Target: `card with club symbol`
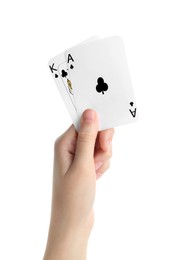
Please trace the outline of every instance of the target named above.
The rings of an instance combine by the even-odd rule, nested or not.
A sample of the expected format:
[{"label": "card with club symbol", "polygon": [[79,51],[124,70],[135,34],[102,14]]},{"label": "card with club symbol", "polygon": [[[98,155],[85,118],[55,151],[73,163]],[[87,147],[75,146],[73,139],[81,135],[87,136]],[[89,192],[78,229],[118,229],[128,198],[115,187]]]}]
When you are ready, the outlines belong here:
[{"label": "card with club symbol", "polygon": [[122,38],[118,36],[113,36],[103,39],[96,38],[85,42],[69,49],[65,53],[65,63],[58,66],[57,70],[65,85],[69,95],[72,95],[71,102],[73,104],[76,116],[71,116],[76,129],[78,129],[80,118],[84,110],[90,108],[97,111],[99,118],[99,130],[102,130],[137,121],[137,109],[127,62],[125,52],[125,50]]}]

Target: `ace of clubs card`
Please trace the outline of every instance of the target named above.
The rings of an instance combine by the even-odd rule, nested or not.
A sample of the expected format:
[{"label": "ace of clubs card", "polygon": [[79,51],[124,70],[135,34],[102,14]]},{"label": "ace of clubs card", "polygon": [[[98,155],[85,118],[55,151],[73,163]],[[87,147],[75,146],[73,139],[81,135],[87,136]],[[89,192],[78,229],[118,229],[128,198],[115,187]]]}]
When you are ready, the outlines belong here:
[{"label": "ace of clubs card", "polygon": [[69,61],[69,57],[71,56],[74,62],[74,68],[69,71],[69,78],[73,86],[74,96],[74,100],[78,116],[76,126],[77,126],[83,111],[89,108],[96,110],[99,117],[99,131],[117,126],[137,121],[137,109],[127,63],[124,45],[121,37],[117,36],[111,37],[73,47],[65,52],[66,61]]}]

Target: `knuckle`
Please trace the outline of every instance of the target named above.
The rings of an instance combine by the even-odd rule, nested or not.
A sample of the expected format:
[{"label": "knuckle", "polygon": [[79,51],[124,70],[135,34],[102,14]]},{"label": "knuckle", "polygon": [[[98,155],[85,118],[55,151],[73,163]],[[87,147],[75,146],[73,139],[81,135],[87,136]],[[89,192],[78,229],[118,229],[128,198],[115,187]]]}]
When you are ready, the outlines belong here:
[{"label": "knuckle", "polygon": [[54,143],[54,151],[55,153],[60,152],[64,144],[63,145],[63,140],[62,136],[61,136],[57,138]]},{"label": "knuckle", "polygon": [[78,140],[79,142],[84,143],[88,143],[93,141],[94,139],[94,135],[93,134],[81,131],[80,133],[79,131]]}]

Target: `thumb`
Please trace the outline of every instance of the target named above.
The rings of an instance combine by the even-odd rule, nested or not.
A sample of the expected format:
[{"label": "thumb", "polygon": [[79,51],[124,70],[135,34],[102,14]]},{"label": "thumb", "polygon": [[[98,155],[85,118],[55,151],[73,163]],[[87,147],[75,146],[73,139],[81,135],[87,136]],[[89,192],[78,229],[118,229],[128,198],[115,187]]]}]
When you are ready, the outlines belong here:
[{"label": "thumb", "polygon": [[79,163],[85,163],[89,164],[89,162],[92,162],[94,154],[94,151],[95,143],[98,131],[98,120],[96,112],[93,110],[89,109],[85,111],[84,112],[81,118],[80,123],[77,141],[75,156],[75,160]]}]

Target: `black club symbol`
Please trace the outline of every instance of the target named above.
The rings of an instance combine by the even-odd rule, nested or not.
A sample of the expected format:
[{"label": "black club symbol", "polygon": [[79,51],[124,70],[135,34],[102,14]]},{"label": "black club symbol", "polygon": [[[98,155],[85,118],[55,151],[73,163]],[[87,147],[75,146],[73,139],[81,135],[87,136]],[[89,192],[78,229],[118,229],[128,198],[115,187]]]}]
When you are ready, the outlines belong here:
[{"label": "black club symbol", "polygon": [[61,71],[61,76],[64,77],[65,77],[69,74],[64,70]]},{"label": "black club symbol", "polygon": [[105,83],[103,78],[101,77],[100,76],[97,80],[98,85],[96,87],[96,91],[100,93],[101,91],[103,95],[105,93],[103,92],[108,90],[108,86],[107,83]]}]

